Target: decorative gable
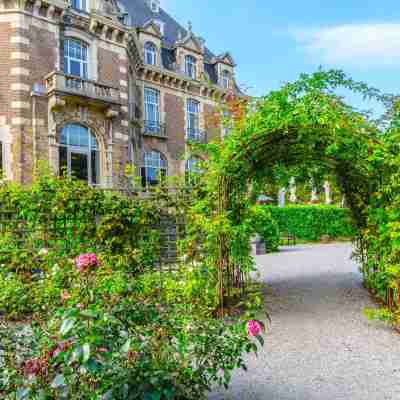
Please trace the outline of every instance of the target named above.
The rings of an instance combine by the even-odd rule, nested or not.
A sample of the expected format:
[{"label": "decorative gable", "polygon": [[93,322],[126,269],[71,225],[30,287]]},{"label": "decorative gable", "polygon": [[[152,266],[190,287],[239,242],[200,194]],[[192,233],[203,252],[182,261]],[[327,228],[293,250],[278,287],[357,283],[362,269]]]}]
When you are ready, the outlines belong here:
[{"label": "decorative gable", "polygon": [[227,52],[213,58],[212,62],[214,64],[220,63],[225,64],[231,67],[235,67],[236,65],[233,59],[233,58],[229,52]]},{"label": "decorative gable", "polygon": [[203,41],[199,38],[196,37],[192,31],[192,26],[190,22],[188,28],[186,35],[186,36],[183,37],[179,34],[178,38],[175,44],[175,47],[182,47],[190,51],[201,54],[204,54],[204,46]]},{"label": "decorative gable", "polygon": [[123,18],[123,15],[120,8],[119,7],[116,0],[98,0],[97,3],[97,12],[106,17],[111,18],[116,21],[121,22]]},{"label": "decorative gable", "polygon": [[153,36],[156,36],[157,38],[161,38],[162,36],[159,25],[158,25],[153,21],[155,20],[150,20],[143,26],[142,31]]}]

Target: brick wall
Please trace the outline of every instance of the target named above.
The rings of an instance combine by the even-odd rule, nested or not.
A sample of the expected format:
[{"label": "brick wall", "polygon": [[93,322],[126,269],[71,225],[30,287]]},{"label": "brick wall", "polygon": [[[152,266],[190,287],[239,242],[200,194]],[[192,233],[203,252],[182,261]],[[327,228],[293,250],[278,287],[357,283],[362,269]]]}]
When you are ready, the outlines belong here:
[{"label": "brick wall", "polygon": [[120,86],[120,71],[119,69],[120,65],[120,61],[117,53],[106,49],[98,48],[98,78],[99,82],[107,84],[118,87]]},{"label": "brick wall", "polygon": [[208,104],[204,104],[204,113],[205,129],[207,133],[208,141],[217,141],[221,140],[221,129],[219,125],[218,119],[216,118],[215,113],[218,111],[216,106],[214,107]]},{"label": "brick wall", "polygon": [[167,93],[164,96],[165,120],[168,139],[168,151],[171,157],[178,160],[185,152],[185,109],[184,100],[180,97]]},{"label": "brick wall", "polygon": [[10,53],[9,38],[11,30],[11,23],[0,23],[0,49],[1,47],[0,56],[0,116],[6,116],[6,123],[9,123],[9,108],[10,104],[9,101],[11,80],[10,73]]}]

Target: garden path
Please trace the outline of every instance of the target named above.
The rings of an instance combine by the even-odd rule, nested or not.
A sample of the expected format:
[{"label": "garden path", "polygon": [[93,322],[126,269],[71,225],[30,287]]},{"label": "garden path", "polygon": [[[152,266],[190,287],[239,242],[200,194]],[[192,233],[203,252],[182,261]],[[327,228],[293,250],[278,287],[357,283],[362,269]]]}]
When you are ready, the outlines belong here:
[{"label": "garden path", "polygon": [[248,357],[248,372],[236,372],[229,392],[219,392],[211,395],[209,399],[254,400],[400,400],[400,335],[379,323],[368,321],[362,313],[363,309],[374,305],[368,293],[362,286],[362,278],[355,263],[349,259],[352,249],[350,244],[302,245],[283,249],[280,253],[258,256],[257,261],[262,280],[267,283],[266,306],[273,322],[265,338],[265,345],[257,357]]}]

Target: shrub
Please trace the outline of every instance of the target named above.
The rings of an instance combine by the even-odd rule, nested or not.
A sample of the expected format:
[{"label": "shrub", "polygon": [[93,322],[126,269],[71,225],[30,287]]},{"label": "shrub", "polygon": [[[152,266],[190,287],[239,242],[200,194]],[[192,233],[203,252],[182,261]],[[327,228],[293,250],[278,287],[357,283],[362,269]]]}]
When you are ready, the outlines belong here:
[{"label": "shrub", "polygon": [[[204,399],[211,385],[216,384],[227,386],[231,378],[231,372],[237,368],[245,368],[243,353],[258,350],[254,338],[261,342],[262,324],[256,321],[246,325],[245,321],[227,321],[213,319],[207,311],[211,305],[202,300],[202,290],[209,281],[206,271],[193,280],[193,271],[189,268],[181,274],[175,272],[167,273],[161,284],[159,273],[150,273],[136,277],[134,281],[129,280],[129,274],[122,271],[116,273],[102,261],[93,263],[93,257],[84,256],[74,263],[66,263],[73,281],[64,293],[64,301],[53,313],[52,317],[32,324],[31,333],[21,345],[15,338],[16,333],[9,329],[0,333],[0,363],[3,367],[0,376],[0,396],[5,399],[66,398],[73,400],[106,399]],[[172,298],[177,291],[177,299]]]},{"label": "shrub", "polygon": [[355,230],[352,224],[349,210],[331,206],[311,205],[313,206],[297,206],[279,207],[267,206],[273,217],[277,222],[281,232],[287,232],[295,235],[298,239],[303,240],[318,241],[323,235],[333,239],[338,238],[352,238],[355,234]]},{"label": "shrub", "polygon": [[265,243],[266,251],[272,252],[278,250],[279,245],[280,241],[280,236],[278,224],[272,216],[271,212],[265,207],[257,205],[253,207],[253,221],[255,230],[261,237],[264,243]]}]

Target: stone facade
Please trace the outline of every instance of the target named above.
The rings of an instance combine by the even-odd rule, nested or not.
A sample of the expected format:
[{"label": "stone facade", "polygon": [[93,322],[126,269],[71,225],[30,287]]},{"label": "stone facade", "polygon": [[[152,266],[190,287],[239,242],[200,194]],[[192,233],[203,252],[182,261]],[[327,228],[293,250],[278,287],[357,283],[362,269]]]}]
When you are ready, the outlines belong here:
[{"label": "stone facade", "polygon": [[[88,181],[106,187],[118,186],[122,179],[127,165],[133,163],[141,174],[146,153],[157,152],[165,159],[168,176],[185,172],[185,160],[188,156],[188,132],[201,133],[210,140],[220,140],[222,130],[209,126],[208,117],[236,86],[234,79],[234,62],[228,53],[218,57],[213,55],[204,45],[204,41],[194,35],[191,27],[184,29],[169,17],[163,22],[161,16],[167,15],[160,8],[159,1],[141,0],[130,1],[125,5],[114,0],[39,0],[0,0],[0,137],[4,178],[23,183],[30,182],[39,161],[45,161],[58,173],[62,163],[66,163],[68,172],[75,173],[74,168],[88,169],[88,176],[95,171],[98,177]],[[149,114],[144,91],[151,88],[158,93],[158,108],[152,117],[159,126],[148,130],[145,125]],[[79,139],[79,135],[65,140],[69,126],[82,126],[90,139]],[[198,103],[198,116],[189,121],[188,100]],[[146,55],[144,49],[151,42],[155,48],[154,64]],[[191,55],[195,61],[194,72],[189,74],[184,64]],[[134,20],[135,6],[147,18],[140,22]],[[231,80],[222,82],[222,74],[229,74]],[[175,36],[160,31],[171,32],[175,29]],[[60,148],[67,148],[65,155]]]}]

